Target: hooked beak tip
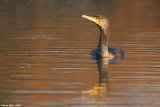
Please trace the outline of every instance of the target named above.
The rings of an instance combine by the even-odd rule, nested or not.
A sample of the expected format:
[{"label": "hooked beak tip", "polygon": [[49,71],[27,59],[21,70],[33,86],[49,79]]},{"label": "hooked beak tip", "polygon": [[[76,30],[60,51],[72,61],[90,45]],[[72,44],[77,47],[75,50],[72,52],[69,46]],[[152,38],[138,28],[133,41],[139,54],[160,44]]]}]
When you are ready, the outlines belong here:
[{"label": "hooked beak tip", "polygon": [[82,17],[89,20],[94,21],[94,18],[86,15],[82,15]]},{"label": "hooked beak tip", "polygon": [[93,17],[85,15],[82,15],[82,17],[91,21],[97,24],[99,24],[99,20],[97,20]]},{"label": "hooked beak tip", "polygon": [[86,18],[88,16],[86,15],[82,15],[83,18]]}]

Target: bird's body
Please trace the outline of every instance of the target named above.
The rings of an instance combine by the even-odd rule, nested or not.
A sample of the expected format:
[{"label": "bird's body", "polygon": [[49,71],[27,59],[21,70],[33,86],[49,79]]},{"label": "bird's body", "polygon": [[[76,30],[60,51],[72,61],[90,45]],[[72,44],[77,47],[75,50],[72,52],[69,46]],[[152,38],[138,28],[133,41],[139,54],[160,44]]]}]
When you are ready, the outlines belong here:
[{"label": "bird's body", "polygon": [[116,58],[123,58],[124,56],[124,51],[120,48],[112,47],[108,47],[108,43],[110,34],[109,26],[109,22],[107,18],[103,16],[98,15],[98,16],[91,17],[86,15],[82,15],[82,17],[92,21],[93,22],[99,27],[100,31],[100,38],[98,46],[98,48],[91,51],[91,55],[94,57],[101,57]]},{"label": "bird's body", "polygon": [[[123,58],[124,56],[124,51],[120,48],[112,47],[108,47],[108,57],[111,58]],[[97,48],[93,50],[92,50],[90,54],[91,55],[93,56],[91,57],[102,57],[102,52]]]}]

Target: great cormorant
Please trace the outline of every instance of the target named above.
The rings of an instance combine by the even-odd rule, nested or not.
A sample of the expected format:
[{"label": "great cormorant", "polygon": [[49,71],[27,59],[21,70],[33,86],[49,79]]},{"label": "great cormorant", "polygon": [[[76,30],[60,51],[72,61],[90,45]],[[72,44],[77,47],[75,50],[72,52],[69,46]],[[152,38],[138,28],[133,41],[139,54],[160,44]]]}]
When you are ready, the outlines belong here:
[{"label": "great cormorant", "polygon": [[107,57],[112,59],[113,58],[123,58],[124,56],[124,51],[120,48],[112,47],[108,47],[109,36],[110,34],[109,26],[109,22],[107,18],[103,16],[99,15],[91,17],[92,16],[82,15],[82,17],[87,19],[93,22],[97,25],[100,30],[100,37],[99,41],[98,48],[91,51],[91,56],[100,57]]}]

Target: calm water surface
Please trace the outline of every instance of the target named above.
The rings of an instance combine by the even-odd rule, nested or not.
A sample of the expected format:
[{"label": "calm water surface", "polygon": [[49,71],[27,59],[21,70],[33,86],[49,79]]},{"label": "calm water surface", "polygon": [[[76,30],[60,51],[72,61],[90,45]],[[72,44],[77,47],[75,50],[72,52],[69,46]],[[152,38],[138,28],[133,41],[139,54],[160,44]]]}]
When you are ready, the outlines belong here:
[{"label": "calm water surface", "polygon": [[[160,107],[160,9],[160,0],[105,0],[98,1],[96,0],[81,0],[53,0],[1,0],[0,3],[0,107],[4,107],[10,104],[18,107],[61,107],[65,106],[80,107]],[[122,60],[110,60],[106,58],[94,60],[89,56],[91,50],[97,47],[99,36],[99,30],[95,25],[88,21],[81,18],[81,14],[94,15],[100,14],[109,17],[111,28],[111,35],[109,45],[113,47],[121,47],[125,52],[125,58]]]}]

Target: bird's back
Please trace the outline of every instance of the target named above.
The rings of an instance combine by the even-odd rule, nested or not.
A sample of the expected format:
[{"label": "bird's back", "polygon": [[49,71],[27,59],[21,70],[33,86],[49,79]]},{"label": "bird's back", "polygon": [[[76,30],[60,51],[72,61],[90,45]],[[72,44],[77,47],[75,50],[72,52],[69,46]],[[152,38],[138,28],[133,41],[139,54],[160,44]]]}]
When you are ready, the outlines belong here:
[{"label": "bird's back", "polygon": [[[124,51],[120,48],[112,47],[108,47],[108,50],[109,54],[113,56],[113,58],[123,58],[124,56]],[[97,57],[101,57],[102,54],[100,50],[98,48],[93,50],[92,50],[90,54],[92,55],[90,56]]]},{"label": "bird's back", "polygon": [[108,47],[108,49],[109,53],[113,55],[115,59],[116,58],[123,58],[124,56],[124,51],[120,48],[112,47]]}]

